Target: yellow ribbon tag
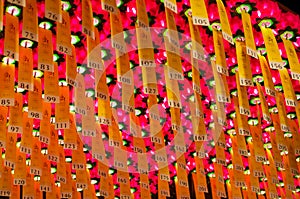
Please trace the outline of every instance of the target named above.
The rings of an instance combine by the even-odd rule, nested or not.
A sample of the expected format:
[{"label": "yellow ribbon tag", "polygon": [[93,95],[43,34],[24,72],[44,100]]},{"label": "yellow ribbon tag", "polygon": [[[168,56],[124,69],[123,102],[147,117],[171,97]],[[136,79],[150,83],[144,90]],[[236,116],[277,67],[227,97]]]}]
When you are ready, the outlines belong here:
[{"label": "yellow ribbon tag", "polygon": [[283,69],[284,63],[282,60],[277,42],[275,37],[272,31],[272,29],[261,26],[261,32],[262,32],[265,45],[268,56],[269,64],[271,69]]},{"label": "yellow ribbon tag", "polygon": [[192,16],[193,24],[195,25],[208,26],[210,25],[207,10],[206,5],[204,0],[190,0],[191,7],[192,11]]},{"label": "yellow ribbon tag", "polygon": [[220,31],[213,28],[213,35],[214,47],[215,53],[216,59],[215,57],[216,65],[216,66],[218,73],[223,74],[227,76],[229,75],[229,74],[226,62],[226,58],[225,54],[224,45],[221,33]]},{"label": "yellow ribbon tag", "polygon": [[233,45],[234,45],[234,42],[230,25],[226,11],[226,10],[222,1],[221,0],[217,0],[217,5],[220,18],[220,20],[222,28],[222,32],[223,38]]},{"label": "yellow ribbon tag", "polygon": [[299,80],[300,80],[300,70],[299,65],[300,65],[297,54],[292,42],[291,41],[284,38],[282,38],[286,52],[288,59],[289,65],[291,69],[291,75],[292,79]]},{"label": "yellow ribbon tag", "polygon": [[275,97],[275,90],[274,85],[272,80],[272,76],[270,70],[268,66],[268,64],[264,56],[259,55],[259,59],[261,67],[264,80],[264,83],[266,94],[270,96]]},{"label": "yellow ribbon tag", "polygon": [[248,55],[254,58],[258,59],[258,54],[256,48],[255,42],[254,40],[253,31],[252,27],[251,18],[250,14],[246,12],[246,11],[242,9],[241,12],[242,21],[243,25],[244,32],[246,45],[246,51]]},{"label": "yellow ribbon tag", "polygon": [[297,102],[295,93],[290,77],[286,68],[281,69],[283,70],[279,70],[281,82],[282,83],[285,99],[286,105],[289,106],[296,107]]},{"label": "yellow ribbon tag", "polygon": [[241,86],[253,86],[252,76],[252,72],[250,64],[250,60],[249,57],[246,52],[246,47],[244,42],[238,41],[236,43],[236,49],[238,64],[239,77],[239,81]]}]

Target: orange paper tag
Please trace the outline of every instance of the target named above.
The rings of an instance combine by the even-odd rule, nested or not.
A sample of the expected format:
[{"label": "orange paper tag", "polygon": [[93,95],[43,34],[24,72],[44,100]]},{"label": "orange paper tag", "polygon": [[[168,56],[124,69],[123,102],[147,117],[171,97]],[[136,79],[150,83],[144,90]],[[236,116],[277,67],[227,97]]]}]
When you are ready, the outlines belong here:
[{"label": "orange paper tag", "polygon": [[59,148],[58,141],[58,133],[53,124],[50,127],[50,145],[47,146],[49,146],[48,149],[47,159],[50,161],[55,162],[59,162],[59,150],[58,146]]},{"label": "orange paper tag", "polygon": [[38,33],[38,69],[43,71],[47,71],[54,72],[53,55],[53,48],[52,37],[52,33],[50,30],[42,29],[44,28],[39,28]]},{"label": "orange paper tag", "polygon": [[45,3],[45,17],[49,19],[54,21],[61,22],[62,20],[62,7],[61,0],[46,0]]},{"label": "orange paper tag", "polygon": [[22,133],[23,131],[23,116],[22,112],[23,104],[23,95],[20,93],[15,93],[15,101],[14,106],[10,107],[9,114],[9,119],[8,132],[17,133]]},{"label": "orange paper tag", "polygon": [[13,184],[16,185],[23,185],[27,184],[26,181],[26,174],[27,176],[26,170],[27,172],[26,163],[26,155],[25,153],[21,153],[18,151],[17,150],[16,165],[15,163],[14,179]]},{"label": "orange paper tag", "polygon": [[30,174],[28,170],[27,169],[26,176],[26,184],[27,185],[23,186],[23,198],[34,198],[34,190],[35,192],[34,188],[35,190],[34,176]]},{"label": "orange paper tag", "polygon": [[95,38],[95,35],[93,22],[93,14],[91,2],[90,0],[83,0],[82,3],[82,32],[89,36],[93,39]]},{"label": "orange paper tag", "polygon": [[56,103],[56,104],[60,102],[59,93],[58,77],[58,68],[57,63],[54,63],[54,72],[51,72],[45,71],[44,76],[44,101],[48,103]]},{"label": "orange paper tag", "polygon": [[64,147],[65,149],[69,149],[76,150],[77,148],[77,135],[76,124],[74,119],[74,115],[70,113],[68,116],[69,116],[69,120],[70,128],[64,130]]},{"label": "orange paper tag", "polygon": [[5,157],[4,165],[7,167],[13,168],[15,167],[16,159],[16,147],[17,135],[13,133],[8,133],[7,136],[6,146]]},{"label": "orange paper tag", "polygon": [[22,36],[26,38],[34,41],[38,41],[38,15],[37,4],[36,0],[26,0],[26,7],[23,8],[23,19]]},{"label": "orange paper tag", "polygon": [[69,129],[70,127],[70,123],[69,118],[70,120],[69,113],[69,87],[67,86],[60,86],[59,89],[59,103],[55,104],[55,129]]},{"label": "orange paper tag", "polygon": [[42,163],[41,158],[43,157],[41,153],[41,145],[38,139],[36,138],[34,138],[33,141],[33,150],[31,156],[30,174],[39,175],[43,174],[42,173]]},{"label": "orange paper tag", "polygon": [[16,68],[12,65],[8,65],[0,63],[0,91],[1,89],[0,96],[0,105],[3,106],[14,106],[15,102],[14,96],[15,98],[14,87],[15,69]]},{"label": "orange paper tag", "polygon": [[33,120],[32,118],[28,118],[28,114],[27,112],[23,112],[23,130],[20,147],[20,152],[28,154],[32,154],[32,144],[33,134],[32,136],[33,128]]},{"label": "orange paper tag", "polygon": [[66,78],[69,85],[76,86],[77,67],[76,57],[76,53],[74,45],[72,45],[72,55],[66,55]]},{"label": "orange paper tag", "polygon": [[[62,53],[69,54],[67,55],[72,55],[71,35],[70,22],[70,17],[68,12],[64,11],[62,11],[62,18],[61,23],[57,23],[57,29],[56,46],[56,50]],[[58,0],[59,2],[60,4],[60,0]]]},{"label": "orange paper tag", "polygon": [[7,123],[8,109],[7,107],[1,107],[0,105],[0,132],[3,132],[1,133],[0,134],[0,147],[4,147],[6,146],[7,132],[7,125],[6,127]]},{"label": "orange paper tag", "polygon": [[34,79],[34,84],[33,91],[29,91],[28,100],[28,116],[29,118],[42,119],[42,113],[43,107],[40,105],[43,104],[42,95],[42,88],[41,79],[37,78]]},{"label": "orange paper tag", "polygon": [[18,69],[18,87],[23,89],[32,91],[33,89],[33,55],[32,50],[33,49],[29,48],[20,47],[20,53]]},{"label": "orange paper tag", "polygon": [[19,60],[19,22],[18,17],[14,16],[13,15],[6,12],[5,14],[6,18],[6,27],[8,28],[5,28],[4,45],[4,56],[6,56],[17,61]]}]

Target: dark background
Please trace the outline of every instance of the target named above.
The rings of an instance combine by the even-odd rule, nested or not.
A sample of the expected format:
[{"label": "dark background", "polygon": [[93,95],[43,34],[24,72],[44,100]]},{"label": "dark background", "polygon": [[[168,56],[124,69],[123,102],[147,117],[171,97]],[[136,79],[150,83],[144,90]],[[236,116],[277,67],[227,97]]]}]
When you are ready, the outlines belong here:
[{"label": "dark background", "polygon": [[289,9],[300,15],[300,0],[277,0],[277,2],[278,2]]}]

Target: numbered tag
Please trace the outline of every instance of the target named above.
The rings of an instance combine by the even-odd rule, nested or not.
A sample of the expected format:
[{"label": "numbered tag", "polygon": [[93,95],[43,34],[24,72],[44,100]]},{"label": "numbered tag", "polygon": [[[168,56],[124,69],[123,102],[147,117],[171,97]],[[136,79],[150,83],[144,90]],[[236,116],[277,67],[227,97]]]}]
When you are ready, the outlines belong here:
[{"label": "numbered tag", "polygon": [[260,156],[255,156],[256,161],[259,162],[266,162],[267,161],[266,157]]},{"label": "numbered tag", "polygon": [[0,196],[9,197],[11,196],[11,191],[7,190],[0,190]]},{"label": "numbered tag", "polygon": [[1,100],[0,98],[0,102],[1,106],[14,106],[14,98],[9,98],[11,99],[6,98],[2,98]]},{"label": "numbered tag", "polygon": [[16,185],[26,185],[26,180],[24,179],[14,179],[14,180],[13,184]]},{"label": "numbered tag", "polygon": [[20,146],[20,152],[28,154],[31,154],[32,153],[32,149],[28,147],[22,146]]},{"label": "numbered tag", "polygon": [[5,160],[4,163],[5,166],[10,168],[13,169],[15,168],[15,163],[7,160]]},{"label": "numbered tag", "polygon": [[275,69],[278,70],[283,69],[284,63],[282,62],[270,62],[270,67],[271,69]]},{"label": "numbered tag", "polygon": [[41,185],[40,187],[40,191],[47,192],[51,192],[52,191],[52,187],[51,186],[47,186]]},{"label": "numbered tag", "polygon": [[206,141],[207,139],[207,135],[194,135],[194,141]]},{"label": "numbered tag", "polygon": [[20,126],[9,125],[8,128],[8,132],[13,133],[23,133],[23,128]]},{"label": "numbered tag", "polygon": [[126,84],[131,85],[132,83],[132,81],[130,77],[122,76],[118,75],[118,81]]},{"label": "numbered tag", "polygon": [[200,86],[193,83],[193,90],[199,94],[201,95],[202,93],[201,94],[201,90]]},{"label": "numbered tag", "polygon": [[44,100],[45,102],[50,103],[59,103],[60,102],[59,97],[60,96],[51,96],[47,95],[47,97],[45,94]]},{"label": "numbered tag", "polygon": [[258,59],[258,55],[257,51],[252,49],[248,47],[246,47],[247,55],[248,55],[254,58]]},{"label": "numbered tag", "polygon": [[42,173],[41,169],[34,168],[30,168],[30,174],[37,175],[41,175]]},{"label": "numbered tag", "polygon": [[140,66],[147,67],[156,67],[156,65],[155,60],[150,60],[140,59]]},{"label": "numbered tag", "polygon": [[173,11],[173,12],[177,13],[177,8],[176,1],[174,0],[165,0],[164,2],[166,7]]},{"label": "numbered tag", "polygon": [[221,74],[223,74],[227,76],[229,75],[228,69],[225,68],[219,65],[216,65],[217,69],[217,73],[218,72]]},{"label": "numbered tag", "polygon": [[61,194],[61,198],[72,198],[73,194],[72,196],[72,192],[66,193],[67,192],[62,192]]},{"label": "numbered tag", "polygon": [[160,176],[160,180],[167,181],[169,182],[170,180],[170,176],[169,175],[161,174],[160,174],[159,178]]},{"label": "numbered tag", "polygon": [[253,86],[253,81],[250,79],[240,78],[240,85],[243,86]]},{"label": "numbered tag", "polygon": [[162,139],[159,137],[153,137],[155,136],[151,137],[151,142],[157,143],[158,144],[162,144]]},{"label": "numbered tag", "polygon": [[102,9],[112,13],[114,13],[118,12],[118,9],[116,5],[116,1],[114,0],[105,0],[101,1],[101,3]]},{"label": "numbered tag", "polygon": [[168,100],[168,104],[170,107],[177,108],[182,108],[181,102],[180,102],[173,100]]},{"label": "numbered tag", "polygon": [[109,119],[102,117],[97,118],[99,119],[99,123],[102,124],[107,125],[111,125],[111,119]]},{"label": "numbered tag", "polygon": [[124,111],[133,113],[135,109],[135,108],[131,106],[126,104],[122,104],[122,108]]},{"label": "numbered tag", "polygon": [[59,161],[59,157],[54,155],[48,154],[47,157],[48,160],[54,162],[58,163]]},{"label": "numbered tag", "polygon": [[60,23],[62,22],[62,5],[60,0],[46,0],[45,3],[45,17],[51,20],[56,21]]},{"label": "numbered tag", "polygon": [[77,145],[73,143],[64,143],[64,149],[68,149],[77,150]]},{"label": "numbered tag", "polygon": [[210,22],[209,24],[209,19],[208,18],[204,18],[195,16],[191,17],[193,18],[193,23],[194,25],[209,26]]},{"label": "numbered tag", "polygon": [[77,164],[73,163],[72,165],[72,169],[77,170],[85,170],[85,165],[84,164],[80,164],[76,163]]},{"label": "numbered tag", "polygon": [[169,71],[169,73],[168,74],[170,79],[173,80],[183,80],[184,78],[182,74],[175,71]]}]

